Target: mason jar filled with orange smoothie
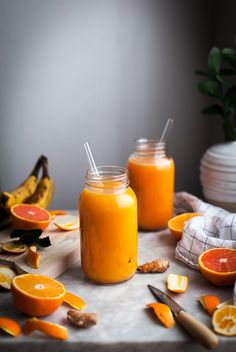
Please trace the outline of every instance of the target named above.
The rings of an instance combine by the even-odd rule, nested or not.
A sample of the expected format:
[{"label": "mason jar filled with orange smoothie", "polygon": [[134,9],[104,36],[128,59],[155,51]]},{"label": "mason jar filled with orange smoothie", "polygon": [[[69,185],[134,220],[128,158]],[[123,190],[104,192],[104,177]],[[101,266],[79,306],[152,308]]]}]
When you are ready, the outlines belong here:
[{"label": "mason jar filled with orange smoothie", "polygon": [[111,166],[106,167],[98,167],[99,176],[92,170],[88,171],[86,177],[86,186],[80,195],[79,204],[79,210],[81,229],[81,260],[82,268],[86,276],[92,280],[99,283],[115,283],[127,280],[133,276],[137,267],[137,200],[133,191],[129,186],[129,182],[127,169],[121,167]]},{"label": "mason jar filled with orange smoothie", "polygon": [[168,220],[173,216],[174,184],[174,162],[172,158],[166,155],[166,142],[160,142],[153,138],[141,138],[136,141],[136,145],[134,153],[128,158],[128,168],[131,188],[133,189],[137,197],[138,203],[138,224],[140,229],[147,230],[157,230],[167,227]]}]

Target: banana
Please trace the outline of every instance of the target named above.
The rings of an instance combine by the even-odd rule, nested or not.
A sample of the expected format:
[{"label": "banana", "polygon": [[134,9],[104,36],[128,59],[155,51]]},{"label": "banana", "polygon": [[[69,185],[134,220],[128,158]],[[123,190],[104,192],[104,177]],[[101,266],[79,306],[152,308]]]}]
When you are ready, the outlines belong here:
[{"label": "banana", "polygon": [[22,203],[34,193],[36,189],[38,182],[38,175],[42,162],[43,161],[45,157],[41,156],[36,163],[32,171],[26,180],[12,192],[5,192],[1,193],[0,198],[0,206],[7,212],[9,212],[11,207],[16,204],[18,204]]},{"label": "banana", "polygon": [[54,184],[53,179],[49,176],[48,171],[48,162],[46,158],[45,158],[42,165],[43,169],[43,172],[41,180],[39,182],[35,192],[27,201],[27,203],[36,205],[40,206],[47,209],[53,197],[54,191]]}]

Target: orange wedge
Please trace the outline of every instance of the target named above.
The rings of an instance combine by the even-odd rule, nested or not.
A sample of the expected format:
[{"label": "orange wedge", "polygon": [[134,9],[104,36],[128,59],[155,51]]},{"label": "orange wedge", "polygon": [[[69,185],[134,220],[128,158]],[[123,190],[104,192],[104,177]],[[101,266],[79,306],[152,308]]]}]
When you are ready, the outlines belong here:
[{"label": "orange wedge", "polygon": [[152,308],[153,308],[154,311],[157,317],[166,328],[170,328],[174,326],[175,325],[175,321],[174,320],[173,315],[170,309],[166,304],[160,303],[150,303],[152,304],[147,304],[147,307]]},{"label": "orange wedge", "polygon": [[26,322],[23,328],[23,331],[24,335],[28,335],[34,331],[37,330],[57,339],[64,340],[68,339],[68,330],[64,327],[58,324],[53,323],[46,321],[40,320],[36,318],[32,318],[27,321]]},{"label": "orange wedge", "polygon": [[201,296],[199,299],[200,302],[204,308],[208,313],[211,317],[212,316],[214,312],[217,308],[217,307],[220,303],[220,300],[218,296],[208,295],[203,295],[205,296]]},{"label": "orange wedge", "polygon": [[180,275],[174,274],[169,274],[167,278],[167,286],[168,290],[169,290],[176,293],[182,293],[186,291],[188,287],[188,278],[189,277]]},{"label": "orange wedge", "polygon": [[66,294],[64,298],[64,302],[66,303],[73,308],[78,310],[82,310],[86,305],[86,302],[81,298],[69,292],[66,292]]},{"label": "orange wedge", "polygon": [[202,215],[198,213],[193,212],[191,213],[184,213],[176,216],[172,218],[168,221],[168,227],[172,234],[179,240],[182,238],[182,234],[184,229],[184,227],[187,221],[194,217],[198,216],[202,216]]},{"label": "orange wedge", "polygon": [[19,324],[14,320],[4,317],[0,317],[0,328],[6,332],[7,333],[15,337],[19,335],[21,332],[21,328]]},{"label": "orange wedge", "polygon": [[12,289],[11,288],[12,279],[16,276],[16,274],[13,270],[8,267],[2,266],[0,266],[0,287],[2,287],[8,290]]},{"label": "orange wedge", "polygon": [[47,316],[53,312],[63,303],[66,291],[64,286],[59,282],[47,276],[36,274],[23,274],[25,275],[20,275],[13,278],[11,288],[14,303],[19,310],[31,316]]},{"label": "orange wedge", "polygon": [[64,231],[70,231],[75,230],[79,228],[79,220],[77,216],[67,215],[66,216],[62,216],[54,221],[54,224],[60,229]]},{"label": "orange wedge", "polygon": [[236,306],[232,305],[225,305],[215,311],[213,315],[212,321],[213,327],[215,331],[216,332],[222,335],[229,336],[236,336]]},{"label": "orange wedge", "polygon": [[29,250],[28,248],[27,259],[28,263],[32,268],[37,269],[39,268],[40,260],[41,256],[42,255],[37,252],[37,247],[35,246],[30,246]]},{"label": "orange wedge", "polygon": [[2,250],[8,253],[13,254],[20,254],[26,251],[28,247],[27,246],[27,245],[18,241],[8,241],[10,242],[3,243],[2,246]]}]

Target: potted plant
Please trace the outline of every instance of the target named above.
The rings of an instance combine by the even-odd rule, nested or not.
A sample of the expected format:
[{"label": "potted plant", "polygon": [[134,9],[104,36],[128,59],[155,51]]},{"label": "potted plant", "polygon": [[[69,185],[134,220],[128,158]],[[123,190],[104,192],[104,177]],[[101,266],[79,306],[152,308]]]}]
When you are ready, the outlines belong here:
[{"label": "potted plant", "polygon": [[[213,146],[206,151],[201,161],[200,176],[204,195],[207,200],[230,210],[236,211],[236,79],[236,51],[232,48],[225,48],[221,49],[214,46],[210,51],[208,57],[208,66],[207,70],[196,70],[195,73],[203,78],[198,84],[198,88],[201,93],[215,99],[215,103],[203,109],[202,113],[208,115],[220,115],[222,119],[222,123],[225,139],[225,143],[220,144]],[[236,45],[236,36],[233,43]]]}]

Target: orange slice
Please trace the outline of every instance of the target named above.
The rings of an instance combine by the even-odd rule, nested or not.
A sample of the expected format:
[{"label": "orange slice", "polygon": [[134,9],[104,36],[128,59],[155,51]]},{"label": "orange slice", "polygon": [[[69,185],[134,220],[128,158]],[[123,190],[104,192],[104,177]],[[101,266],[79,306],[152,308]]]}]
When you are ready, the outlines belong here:
[{"label": "orange slice", "polygon": [[200,302],[204,308],[208,313],[211,317],[212,316],[214,312],[217,308],[217,307],[220,303],[220,300],[218,296],[208,295],[203,295],[205,296],[201,296],[199,299]]},{"label": "orange slice", "polygon": [[47,210],[43,208],[36,205],[28,204],[18,204],[11,207],[12,221],[14,228],[19,229],[25,230],[36,229],[40,229],[44,230],[49,224],[51,220],[51,216]]},{"label": "orange slice", "polygon": [[202,215],[198,213],[193,212],[191,213],[184,213],[176,216],[172,218],[168,221],[168,227],[172,234],[179,240],[182,238],[182,234],[184,229],[184,227],[187,221],[194,217],[198,216],[202,216]]},{"label": "orange slice", "polygon": [[37,248],[36,246],[32,246],[28,249],[27,258],[28,263],[32,268],[36,269],[40,268],[39,267],[41,255],[37,252]]},{"label": "orange slice", "polygon": [[236,306],[232,305],[225,305],[214,312],[212,320],[213,327],[215,331],[216,332],[222,335],[229,336],[236,336]]},{"label": "orange slice", "polygon": [[65,302],[70,306],[75,309],[80,310],[81,310],[86,306],[86,302],[81,298],[69,292],[66,292],[66,294],[64,298],[64,302]]},{"label": "orange slice", "polygon": [[11,288],[12,279],[16,276],[16,274],[13,270],[8,267],[2,266],[0,266],[0,287],[2,287],[8,290],[12,289]]},{"label": "orange slice", "polygon": [[52,217],[53,216],[65,215],[68,213],[66,211],[62,210],[55,209],[53,210],[48,210],[48,211]]},{"label": "orange slice", "polygon": [[34,331],[37,330],[57,339],[64,340],[68,339],[68,331],[65,327],[61,326],[61,325],[46,321],[40,320],[36,318],[32,318],[27,321],[26,322],[23,328],[23,331],[24,335],[28,335]]},{"label": "orange slice", "polygon": [[160,303],[150,303],[152,304],[147,304],[147,307],[152,308],[153,308],[154,311],[157,317],[166,328],[170,328],[174,326],[175,324],[175,322],[172,313],[170,309],[166,304]]},{"label": "orange slice", "polygon": [[174,274],[169,274],[167,278],[167,286],[168,290],[169,290],[176,293],[182,293],[186,291],[188,287],[188,278],[189,277],[180,275]]},{"label": "orange slice", "polygon": [[67,215],[66,216],[62,216],[54,221],[54,224],[60,229],[64,231],[70,231],[75,230],[79,228],[79,221],[77,216]]},{"label": "orange slice", "polygon": [[21,332],[21,328],[19,324],[14,320],[4,317],[0,317],[0,328],[6,332],[7,333],[15,337],[19,335]]},{"label": "orange slice", "polygon": [[12,283],[11,290],[14,302],[17,308],[21,311],[31,316],[47,316],[53,312],[63,303],[66,291],[64,286],[59,282],[47,276],[36,274],[24,274],[13,278]]},{"label": "orange slice", "polygon": [[18,241],[8,241],[10,242],[3,243],[2,246],[2,250],[8,253],[15,254],[20,254],[26,251],[28,247],[27,246],[27,245]]},{"label": "orange slice", "polygon": [[224,286],[233,285],[236,279],[236,249],[226,248],[213,248],[204,252],[199,256],[198,261],[199,267],[203,276],[212,283],[218,286]]}]

